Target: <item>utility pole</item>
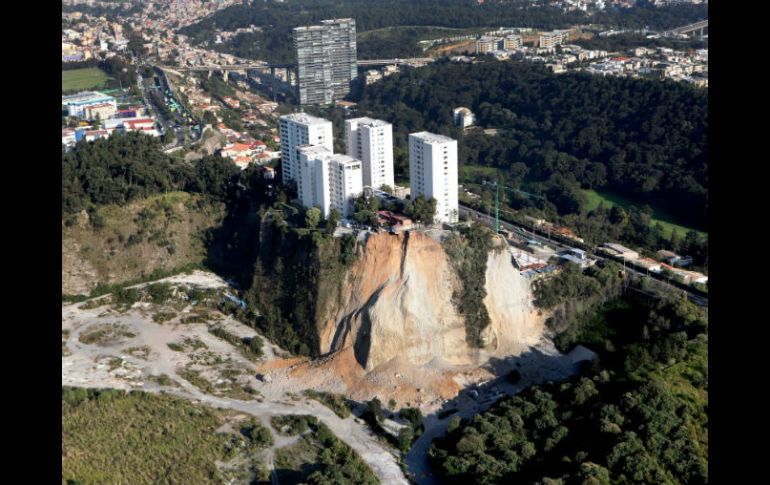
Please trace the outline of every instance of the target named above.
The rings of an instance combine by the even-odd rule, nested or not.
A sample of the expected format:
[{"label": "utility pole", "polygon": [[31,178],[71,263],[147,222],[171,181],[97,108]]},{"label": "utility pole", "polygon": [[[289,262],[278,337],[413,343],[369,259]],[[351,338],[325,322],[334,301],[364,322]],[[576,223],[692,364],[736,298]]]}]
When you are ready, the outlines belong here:
[{"label": "utility pole", "polygon": [[500,234],[499,225],[499,184],[497,180],[495,182],[496,191],[495,196],[495,228],[496,234]]}]

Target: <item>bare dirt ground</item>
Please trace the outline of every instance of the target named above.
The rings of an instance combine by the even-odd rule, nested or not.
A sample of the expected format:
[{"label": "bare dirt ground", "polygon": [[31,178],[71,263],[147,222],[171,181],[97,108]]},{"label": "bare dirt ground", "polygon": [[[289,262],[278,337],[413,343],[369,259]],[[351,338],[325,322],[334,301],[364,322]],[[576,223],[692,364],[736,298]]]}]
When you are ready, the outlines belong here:
[{"label": "bare dirt ground", "polygon": [[475,40],[469,40],[456,43],[434,47],[433,47],[427,51],[427,55],[431,57],[438,57],[446,55],[458,55],[475,52]]},{"label": "bare dirt ground", "polygon": [[[366,427],[355,422],[353,417],[342,419],[320,403],[302,398],[289,399],[282,387],[260,382],[255,377],[255,364],[243,356],[237,348],[209,333],[209,327],[215,324],[238,336],[247,337],[257,335],[256,331],[219,313],[212,322],[183,324],[179,321],[190,312],[189,304],[174,318],[160,324],[153,321],[153,315],[166,309],[147,303],[137,303],[123,312],[106,305],[88,309],[81,308],[84,303],[62,305],[62,385],[70,386],[129,389],[172,394],[215,407],[234,410],[256,416],[268,427],[271,415],[306,414],[315,416],[329,426],[337,436],[357,451],[383,483],[407,483],[392,450],[386,448]],[[210,273],[196,272],[191,275],[180,275],[162,280],[177,284],[193,284],[206,288],[222,288],[226,283]],[[123,336],[81,343],[81,336],[93,331],[94,326],[118,328]],[[265,352],[262,362],[269,362],[285,352],[263,339]],[[266,452],[269,460],[274,449],[291,443],[275,434],[276,444]],[[241,386],[252,386],[257,394],[245,393]],[[190,371],[198,374],[194,384],[188,380]],[[168,344],[181,345],[183,350],[172,350]]]},{"label": "bare dirt ground", "polygon": [[[210,327],[219,326],[239,337],[252,337],[259,334],[255,330],[215,310],[203,312],[188,302],[171,302],[161,305],[141,302],[123,310],[111,305],[96,306],[90,302],[62,305],[62,386],[104,387],[174,394],[206,405],[256,416],[268,427],[271,415],[310,414],[323,421],[333,432],[361,455],[383,484],[408,483],[398,463],[397,453],[352,416],[343,420],[319,402],[300,397],[304,389],[341,393],[361,402],[390,387],[395,398],[404,405],[421,407],[425,416],[425,432],[405,457],[409,473],[419,484],[434,483],[427,457],[432,440],[444,432],[450,417],[438,419],[439,412],[454,409],[463,417],[469,417],[490,406],[504,394],[513,394],[534,383],[564,378],[574,371],[571,361],[557,351],[546,337],[518,357],[493,358],[482,366],[448,366],[445,362],[432,361],[422,366],[406,365],[395,358],[367,373],[358,365],[352,352],[341,352],[315,361],[305,358],[287,358],[288,353],[263,338],[264,356],[256,362],[249,361],[239,349],[209,332]],[[227,283],[212,273],[197,271],[159,280],[173,284],[227,290]],[[275,433],[276,444],[264,453],[264,461],[271,465],[274,450],[294,442]],[[505,381],[505,376],[514,368],[520,371],[522,378],[515,386]],[[479,383],[479,397],[471,398],[462,388]],[[200,323],[180,323],[197,312],[207,317]],[[158,324],[153,317],[162,312],[174,314],[170,319]],[[257,380],[256,374],[269,377]]]}]

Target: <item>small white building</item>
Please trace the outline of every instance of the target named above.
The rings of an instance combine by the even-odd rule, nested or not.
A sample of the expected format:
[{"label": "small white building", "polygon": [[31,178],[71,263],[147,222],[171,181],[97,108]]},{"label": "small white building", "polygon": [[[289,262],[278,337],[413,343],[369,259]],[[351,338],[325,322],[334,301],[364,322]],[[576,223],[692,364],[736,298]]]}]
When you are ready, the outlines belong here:
[{"label": "small white building", "polygon": [[475,116],[469,108],[465,107],[458,107],[453,110],[453,115],[455,124],[461,128],[465,128],[471,126],[475,124]]}]

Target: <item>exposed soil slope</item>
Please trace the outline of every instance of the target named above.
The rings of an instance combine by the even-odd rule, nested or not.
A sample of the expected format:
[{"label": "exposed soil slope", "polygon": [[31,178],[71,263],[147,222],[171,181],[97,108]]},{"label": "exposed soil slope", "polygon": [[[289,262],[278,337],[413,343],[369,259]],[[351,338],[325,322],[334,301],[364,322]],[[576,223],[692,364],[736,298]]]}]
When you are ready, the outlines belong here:
[{"label": "exposed soil slope", "polygon": [[480,365],[492,355],[515,355],[539,340],[543,330],[543,321],[531,304],[532,296],[528,281],[512,266],[507,251],[497,250],[489,252],[486,275],[486,297],[484,301],[492,322],[484,331],[486,347],[480,350],[466,344],[464,320],[452,303],[453,290],[461,284],[440,243],[424,234],[416,232],[402,235],[376,234],[369,238],[361,256],[351,269],[342,292],[343,303],[333,315],[320,325],[321,353],[353,348],[358,363],[369,372],[397,357],[411,364],[422,365],[438,359],[446,365]]}]

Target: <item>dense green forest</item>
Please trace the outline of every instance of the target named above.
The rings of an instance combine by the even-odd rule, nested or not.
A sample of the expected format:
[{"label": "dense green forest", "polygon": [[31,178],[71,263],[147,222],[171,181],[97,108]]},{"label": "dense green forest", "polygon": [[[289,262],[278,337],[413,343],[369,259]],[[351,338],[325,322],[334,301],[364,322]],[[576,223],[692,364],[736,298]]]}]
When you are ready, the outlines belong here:
[{"label": "dense green forest", "polygon": [[707,40],[693,39],[653,38],[649,38],[645,35],[636,33],[624,33],[610,36],[595,36],[590,39],[578,39],[570,42],[570,44],[578,45],[588,49],[597,50],[604,50],[609,52],[624,51],[638,47],[663,47],[681,50],[709,48]]},{"label": "dense green forest", "polygon": [[[459,138],[460,163],[495,167],[508,172],[508,182],[515,187],[526,181],[614,190],[644,203],[661,203],[682,218],[705,229],[707,224],[708,146],[708,91],[673,82],[660,82],[574,73],[553,76],[543,66],[527,63],[490,61],[469,65],[442,62],[389,77],[366,88],[359,104],[360,110],[394,123],[396,149],[405,150],[408,133],[424,129]],[[478,125],[505,131],[495,136],[476,132],[465,135],[453,125],[452,108],[467,105],[476,115]],[[554,190],[551,197],[561,215],[580,212],[580,201],[563,190]]]},{"label": "dense green forest", "polygon": [[[551,29],[589,23],[628,28],[640,28],[646,26],[655,29],[664,29],[687,24],[707,17],[707,5],[682,5],[659,8],[646,4],[632,8],[607,11],[589,16],[581,11],[565,12],[550,6],[544,1],[534,5],[528,1],[517,0],[480,4],[474,0],[428,0],[417,2],[402,0],[383,2],[376,0],[295,0],[281,3],[256,1],[248,5],[235,5],[217,12],[192,25],[182,28],[179,32],[190,37],[194,43],[206,43],[213,48],[245,57],[256,57],[273,62],[293,62],[291,31],[293,27],[312,24],[324,19],[353,17],[356,21],[357,31],[362,32],[394,26],[429,26],[459,28],[512,26]],[[401,56],[408,55],[415,49],[413,43],[404,41],[398,50],[392,45],[386,50],[378,44],[364,41],[359,46],[359,58],[368,58],[387,52]],[[230,31],[253,25],[263,30],[254,34],[242,34],[223,44],[213,44],[216,30]]]},{"label": "dense green forest", "polygon": [[227,198],[239,170],[231,161],[214,156],[208,156],[189,164],[176,160],[163,153],[158,140],[137,132],[115,133],[111,137],[90,142],[81,141],[74,149],[68,152],[62,151],[62,212],[66,215],[108,204],[125,204],[136,199],[160,193],[181,190],[205,194],[222,201]]},{"label": "dense green forest", "polygon": [[[666,247],[689,251],[701,266],[706,264],[707,239],[694,233],[670,235],[651,222],[652,210],[646,205],[664,208],[682,223],[708,231],[708,92],[676,82],[661,82],[573,73],[553,75],[542,66],[530,63],[489,61],[468,65],[440,61],[427,67],[405,71],[366,87],[359,101],[359,113],[393,122],[396,178],[407,176],[408,169],[407,133],[426,130],[451,136],[459,141],[460,181],[485,193],[482,200],[468,202],[487,212],[494,206],[494,192],[480,183],[498,176],[509,187],[541,194],[541,199],[500,193],[504,207],[527,210],[573,228],[592,245],[615,239],[651,249]],[[622,194],[637,205],[626,209],[601,206],[589,211],[585,189],[595,189]],[[495,135],[478,130],[464,132],[453,125],[452,108],[465,105],[475,113],[479,127],[498,129]]]},{"label": "dense green forest", "polygon": [[579,325],[570,343],[584,343],[599,354],[599,360],[569,381],[535,386],[512,398],[506,398],[489,410],[468,420],[453,417],[445,436],[434,441],[430,454],[433,465],[447,483],[468,484],[521,483],[553,484],[668,483],[708,484],[708,320],[705,312],[684,299],[660,295],[644,301],[629,294],[607,305]]}]

